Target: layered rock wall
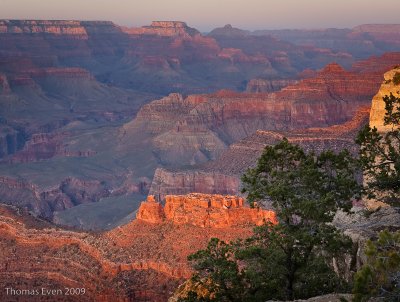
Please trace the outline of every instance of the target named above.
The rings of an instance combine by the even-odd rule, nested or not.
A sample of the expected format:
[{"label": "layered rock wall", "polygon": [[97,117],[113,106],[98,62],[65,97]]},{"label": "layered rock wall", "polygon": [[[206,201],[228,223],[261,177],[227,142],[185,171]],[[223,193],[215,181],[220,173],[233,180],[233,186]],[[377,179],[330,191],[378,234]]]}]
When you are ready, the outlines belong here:
[{"label": "layered rock wall", "polygon": [[277,223],[277,219],[273,211],[256,208],[251,208],[245,205],[244,199],[238,196],[203,194],[192,193],[187,195],[170,195],[166,196],[164,209],[163,210],[161,204],[155,201],[154,196],[149,196],[146,202],[142,203],[137,215],[138,220],[154,223],[159,223],[165,221],[170,221],[177,225],[188,224],[200,227],[219,228],[233,227],[247,225],[261,225],[267,222]]},{"label": "layered rock wall", "polygon": [[275,144],[285,137],[293,144],[297,144],[308,152],[320,153],[325,150],[332,150],[336,152],[346,149],[355,155],[358,154],[359,147],[354,141],[355,136],[362,127],[368,123],[368,119],[370,112],[370,107],[364,106],[359,109],[352,120],[342,124],[324,128],[314,128],[295,130],[287,132],[268,131],[260,130],[244,139],[234,143],[225,150],[217,160],[211,161],[199,166],[195,169],[176,171],[165,169],[157,169],[149,192],[163,199],[166,195],[173,194],[187,194],[191,192],[218,194],[228,194],[235,195],[240,193],[240,177],[247,169],[254,166],[266,146]]},{"label": "layered rock wall", "polygon": [[38,34],[43,33],[57,35],[65,35],[72,36],[76,37],[80,39],[87,39],[87,33],[85,29],[82,25],[80,21],[62,21],[30,20],[0,20],[0,34],[8,33],[17,34]]},{"label": "layered rock wall", "polygon": [[290,85],[295,85],[300,80],[292,79],[278,79],[274,80],[258,79],[253,79],[248,82],[246,89],[247,92],[252,93],[274,92],[278,91]]},{"label": "layered rock wall", "polygon": [[165,169],[159,168],[155,172],[149,194],[154,195],[160,200],[164,199],[166,195],[181,195],[196,192],[208,194],[226,194],[230,195],[237,194],[240,183],[239,179],[233,175],[228,175],[211,171],[169,171]]},{"label": "layered rock wall", "polygon": [[200,33],[195,29],[188,26],[185,22],[177,21],[153,21],[150,26],[146,26],[139,28],[124,28],[125,33],[140,35],[156,35],[169,37],[180,36],[186,37],[195,35]]}]

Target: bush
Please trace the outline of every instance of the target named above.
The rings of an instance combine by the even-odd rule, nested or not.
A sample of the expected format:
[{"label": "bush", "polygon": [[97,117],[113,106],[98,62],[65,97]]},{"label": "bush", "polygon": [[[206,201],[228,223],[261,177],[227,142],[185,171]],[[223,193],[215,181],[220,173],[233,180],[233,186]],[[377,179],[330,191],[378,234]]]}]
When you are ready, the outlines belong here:
[{"label": "bush", "polygon": [[353,302],[359,302],[367,301],[372,297],[378,297],[382,298],[386,301],[400,301],[400,231],[392,232],[392,233],[386,230],[380,233],[377,241],[369,241],[366,248],[367,262],[355,275],[353,291],[354,295]]}]

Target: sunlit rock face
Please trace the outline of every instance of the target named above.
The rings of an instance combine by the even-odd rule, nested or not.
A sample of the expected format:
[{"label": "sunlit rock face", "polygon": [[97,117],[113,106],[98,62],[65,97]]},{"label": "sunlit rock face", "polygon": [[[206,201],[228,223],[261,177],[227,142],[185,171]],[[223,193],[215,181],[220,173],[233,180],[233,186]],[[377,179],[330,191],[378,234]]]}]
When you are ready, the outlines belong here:
[{"label": "sunlit rock face", "polygon": [[384,125],[384,119],[386,111],[385,107],[385,103],[383,98],[392,94],[398,98],[400,95],[400,68],[396,68],[389,71],[384,74],[384,80],[378,92],[374,97],[372,101],[372,105],[370,115],[370,127],[372,128],[376,127],[379,132],[385,132],[391,130],[393,127],[393,125]]},{"label": "sunlit rock face", "polygon": [[141,203],[136,219],[152,223],[160,223],[164,221],[170,221],[177,225],[188,224],[200,227],[224,228],[231,227],[251,225],[261,225],[267,222],[277,223],[277,219],[274,211],[266,210],[259,208],[251,208],[245,205],[244,199],[238,196],[205,194],[192,193],[187,195],[170,195],[166,196],[164,210],[159,203],[155,201],[154,196],[149,196],[146,202]]}]

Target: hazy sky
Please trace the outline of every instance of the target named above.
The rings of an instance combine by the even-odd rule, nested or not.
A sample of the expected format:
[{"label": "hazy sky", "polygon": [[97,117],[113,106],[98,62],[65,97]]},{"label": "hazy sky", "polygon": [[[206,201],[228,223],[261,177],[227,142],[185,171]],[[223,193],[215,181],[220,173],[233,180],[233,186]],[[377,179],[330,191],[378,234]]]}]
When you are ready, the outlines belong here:
[{"label": "hazy sky", "polygon": [[191,26],[204,31],[230,23],[234,26],[246,29],[306,28],[342,27],[352,27],[356,25],[368,23],[400,23],[400,0],[260,0],[0,0],[0,19],[66,19],[89,20],[111,20],[120,25],[137,26],[147,25],[153,20],[174,20],[185,21]]}]

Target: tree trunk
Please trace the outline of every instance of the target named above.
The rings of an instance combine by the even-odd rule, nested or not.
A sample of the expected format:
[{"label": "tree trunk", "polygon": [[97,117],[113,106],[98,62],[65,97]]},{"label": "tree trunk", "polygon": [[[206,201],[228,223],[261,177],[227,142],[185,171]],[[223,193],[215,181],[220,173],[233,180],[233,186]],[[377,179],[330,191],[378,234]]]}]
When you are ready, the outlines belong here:
[{"label": "tree trunk", "polygon": [[292,301],[290,300],[294,300],[294,294],[293,290],[295,270],[293,261],[292,257],[293,251],[292,249],[289,249],[287,254],[286,257],[286,267],[287,271],[286,278],[286,299]]}]

